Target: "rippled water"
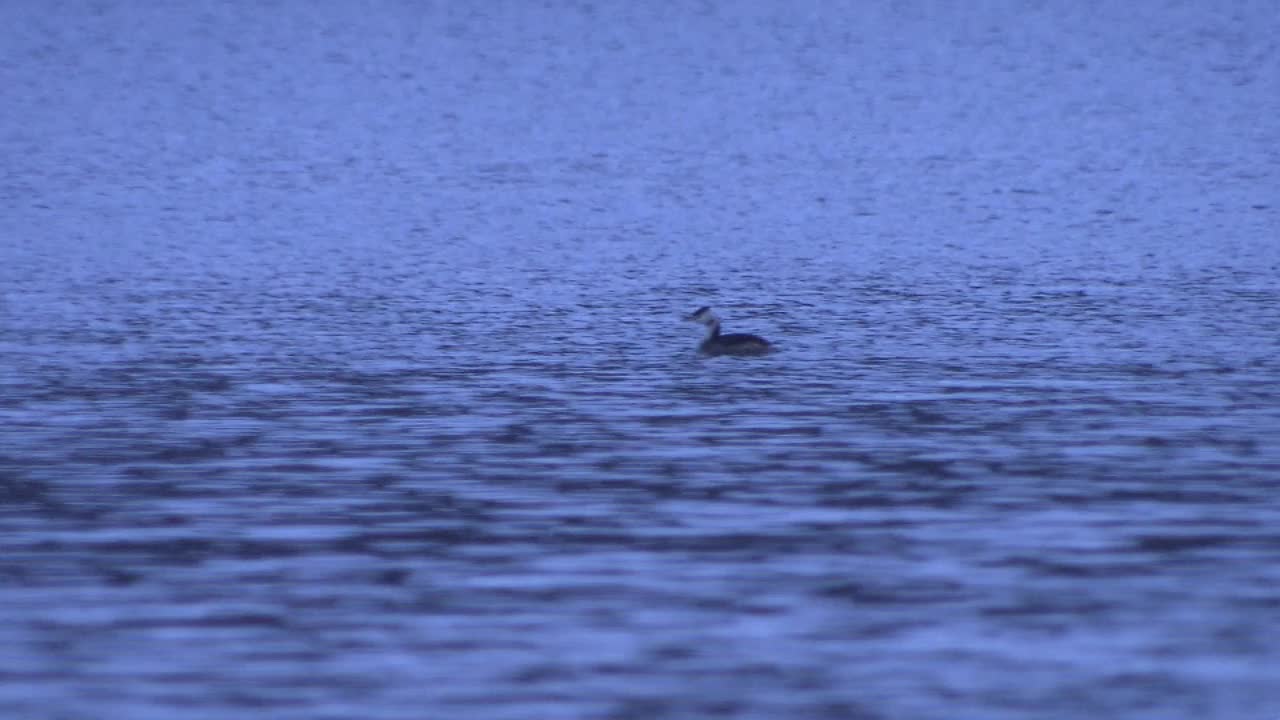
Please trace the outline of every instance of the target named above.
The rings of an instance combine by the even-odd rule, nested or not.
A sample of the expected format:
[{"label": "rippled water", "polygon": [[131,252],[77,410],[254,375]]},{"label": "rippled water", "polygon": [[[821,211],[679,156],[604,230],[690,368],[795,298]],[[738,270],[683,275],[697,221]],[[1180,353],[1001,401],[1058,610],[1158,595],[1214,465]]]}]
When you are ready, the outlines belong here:
[{"label": "rippled water", "polygon": [[[1280,219],[1280,59],[1270,4],[1192,5],[1151,1],[1115,9],[1103,4],[851,5],[758,3],[724,8],[495,4],[487,10],[407,4],[323,5],[8,3],[3,13],[0,201],[0,707],[7,718],[883,718],[1280,718]],[[782,349],[766,359],[698,358],[699,329],[678,317],[710,303],[732,330],[762,333]]]}]

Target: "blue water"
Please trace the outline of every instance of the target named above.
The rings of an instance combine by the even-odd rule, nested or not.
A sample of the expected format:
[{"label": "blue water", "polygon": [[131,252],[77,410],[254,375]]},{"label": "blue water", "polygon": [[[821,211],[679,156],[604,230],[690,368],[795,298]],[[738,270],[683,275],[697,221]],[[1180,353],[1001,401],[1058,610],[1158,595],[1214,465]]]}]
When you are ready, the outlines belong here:
[{"label": "blue water", "polygon": [[[0,5],[0,699],[0,716],[31,719],[804,718],[1279,718],[1280,699],[1280,18],[1271,2],[698,3],[143,3],[75,1]],[[680,316],[711,304],[732,331],[768,336],[781,351],[760,359],[698,358],[699,329]]]}]

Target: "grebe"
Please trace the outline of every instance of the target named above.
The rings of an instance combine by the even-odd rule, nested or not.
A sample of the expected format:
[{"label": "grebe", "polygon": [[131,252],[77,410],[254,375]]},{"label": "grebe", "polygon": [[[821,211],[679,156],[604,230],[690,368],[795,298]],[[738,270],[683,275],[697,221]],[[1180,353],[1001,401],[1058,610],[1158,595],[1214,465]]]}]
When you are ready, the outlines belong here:
[{"label": "grebe", "polygon": [[706,337],[699,347],[699,351],[703,354],[712,356],[721,355],[751,356],[767,354],[773,350],[773,346],[766,340],[756,335],[739,333],[729,334],[721,334],[720,330],[721,324],[720,320],[709,308],[704,306],[685,318],[688,321],[697,322],[706,326],[708,330]]}]

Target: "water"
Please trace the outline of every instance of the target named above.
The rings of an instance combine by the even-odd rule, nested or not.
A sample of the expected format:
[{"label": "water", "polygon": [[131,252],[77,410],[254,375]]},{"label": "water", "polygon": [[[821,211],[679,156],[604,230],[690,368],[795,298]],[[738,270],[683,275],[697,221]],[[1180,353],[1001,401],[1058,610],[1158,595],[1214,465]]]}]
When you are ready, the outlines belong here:
[{"label": "water", "polygon": [[[7,718],[882,718],[1280,718],[1280,502],[1280,215],[1280,66],[1271,4],[1149,2],[1136,3],[822,4],[451,4],[9,3],[1,10],[0,323],[0,707]],[[768,359],[696,358],[698,330],[678,316],[710,303],[732,331],[759,332],[782,347]]]}]

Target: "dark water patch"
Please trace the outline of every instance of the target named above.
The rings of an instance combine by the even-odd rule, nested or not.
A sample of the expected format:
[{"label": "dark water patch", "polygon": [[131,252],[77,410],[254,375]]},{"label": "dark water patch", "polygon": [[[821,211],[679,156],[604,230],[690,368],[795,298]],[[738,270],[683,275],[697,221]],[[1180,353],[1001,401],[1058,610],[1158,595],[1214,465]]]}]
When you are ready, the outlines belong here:
[{"label": "dark water patch", "polygon": [[899,584],[876,583],[872,581],[853,581],[834,584],[820,588],[817,592],[820,596],[852,603],[856,605],[886,605],[898,608],[903,605],[964,602],[973,598],[973,593],[958,583],[947,581],[917,581]]},{"label": "dark water patch", "polygon": [[1234,534],[1230,535],[1210,533],[1182,533],[1178,534],[1146,534],[1133,538],[1134,548],[1139,551],[1163,555],[1174,555],[1193,554],[1197,551],[1219,552],[1252,547],[1260,549],[1275,548],[1280,555],[1280,537],[1250,533],[1246,535]]},{"label": "dark water patch", "polygon": [[1035,557],[1013,557],[1000,561],[999,566],[1021,568],[1037,576],[1048,578],[1059,578],[1078,579],[1138,577],[1148,574],[1151,569],[1148,562],[1126,562],[1112,561],[1109,554],[1092,560],[1081,558],[1072,560]]}]

